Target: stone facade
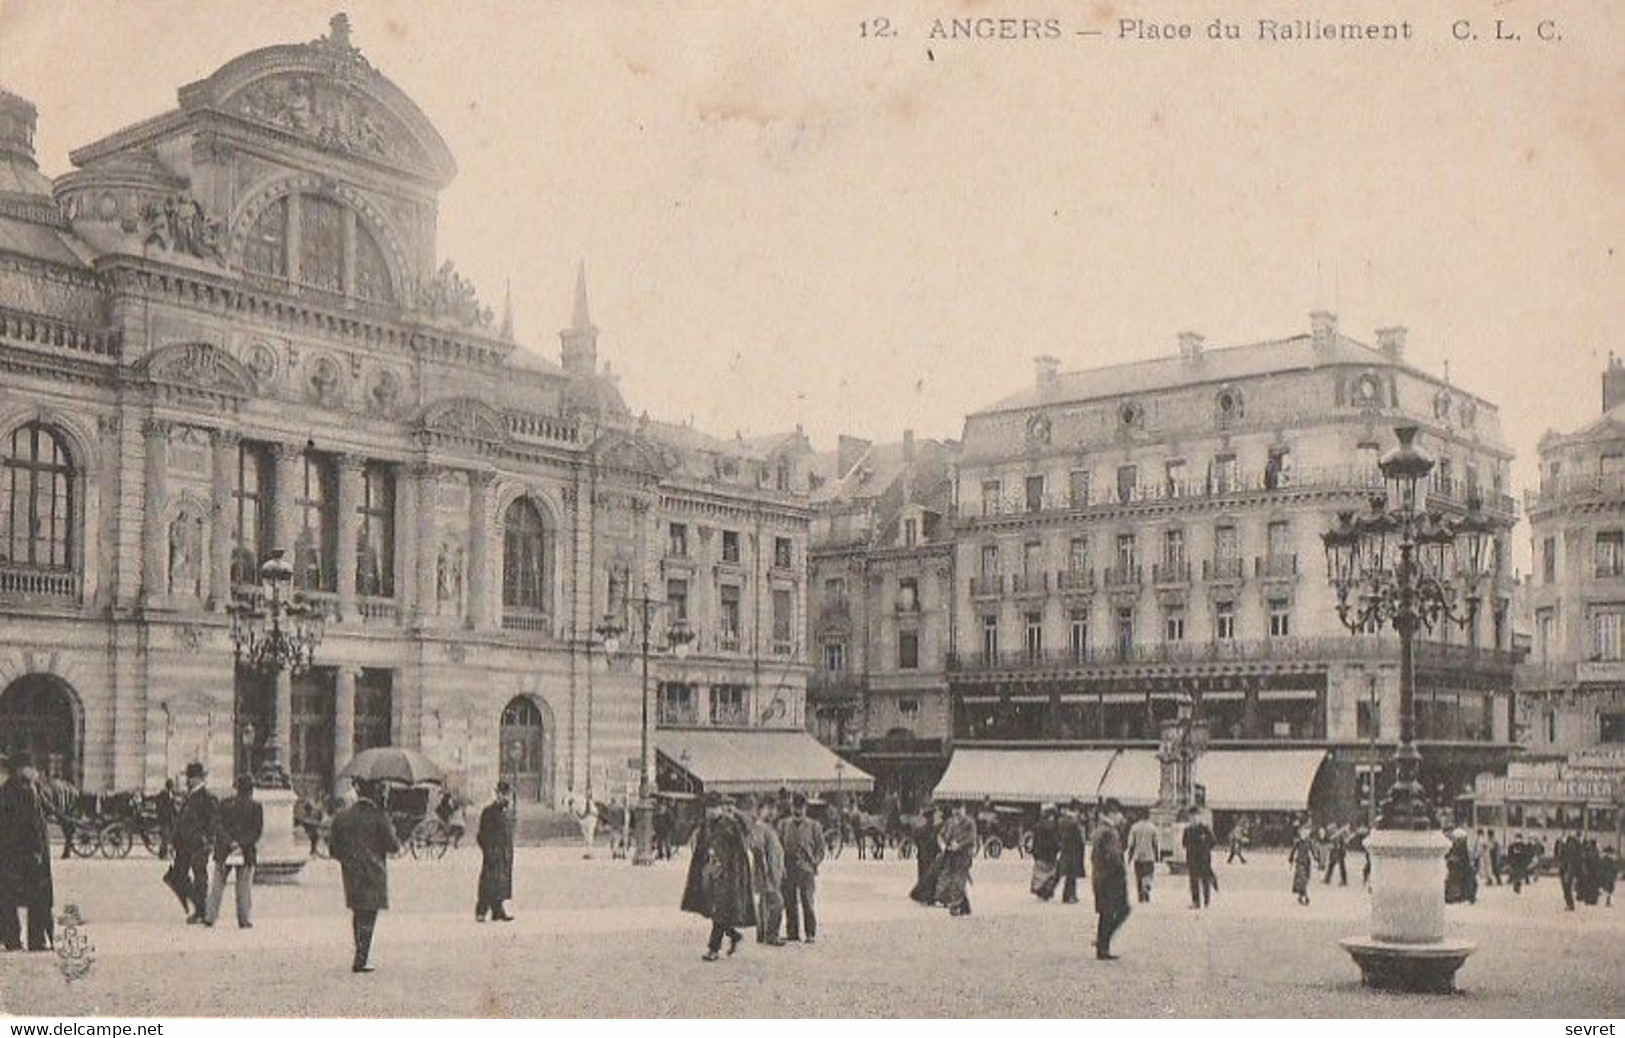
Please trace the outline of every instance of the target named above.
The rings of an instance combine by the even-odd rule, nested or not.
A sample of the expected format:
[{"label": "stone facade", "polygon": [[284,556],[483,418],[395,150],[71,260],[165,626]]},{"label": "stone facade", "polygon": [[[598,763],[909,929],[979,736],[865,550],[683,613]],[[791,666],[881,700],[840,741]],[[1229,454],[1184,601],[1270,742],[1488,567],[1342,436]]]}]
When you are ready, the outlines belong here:
[{"label": "stone facade", "polygon": [[[75,170],[51,182],[34,167],[32,105],[0,91],[0,444],[5,461],[4,516],[0,516],[0,741],[36,746],[53,771],[93,789],[152,789],[195,758],[219,777],[252,766],[274,738],[301,786],[321,788],[356,748],[384,743],[422,747],[472,793],[509,774],[525,799],[557,804],[573,793],[618,793],[641,750],[641,671],[596,650],[605,615],[632,630],[639,598],[663,598],[674,570],[664,547],[672,524],[687,524],[697,545],[739,543],[736,561],[694,558],[686,616],[699,641],[681,663],[664,646],[673,605],[658,606],[652,686],[667,680],[741,688],[746,726],[800,727],[807,670],[800,637],[774,638],[773,603],[795,610],[776,629],[798,631],[805,611],[808,503],[759,451],[632,416],[598,358],[582,274],[557,364],[513,341],[510,311],[491,308],[435,249],[437,198],[456,172],[451,154],[418,108],[359,54],[340,15],[321,40],[253,51],[179,91],[179,107],[72,152]],[[327,616],[311,673],[262,684],[236,671],[227,608],[270,548],[287,548],[302,595]],[[724,623],[721,587],[740,602]]]},{"label": "stone facade", "polygon": [[1526,614],[1519,619],[1531,636],[1529,661],[1520,670],[1520,735],[1533,756],[1562,757],[1594,747],[1625,744],[1625,364],[1611,356],[1602,381],[1603,415],[1573,433],[1547,432],[1540,441],[1540,488],[1525,494],[1533,544],[1533,567],[1524,596]]},{"label": "stone facade", "polygon": [[[1353,816],[1358,807],[1355,772],[1385,757],[1397,732],[1397,641],[1392,635],[1351,637],[1337,619],[1319,537],[1341,509],[1359,509],[1382,482],[1375,464],[1401,422],[1419,424],[1426,448],[1440,460],[1428,490],[1428,504],[1459,513],[1471,498],[1481,498],[1503,549],[1515,517],[1507,486],[1508,452],[1494,405],[1404,362],[1404,329],[1381,330],[1376,349],[1342,335],[1332,314],[1316,313],[1310,334],[1248,346],[1211,350],[1197,334],[1180,335],[1177,357],[1063,374],[1054,358],[1039,358],[1034,387],[968,418],[957,470],[954,654],[949,664],[956,743],[1025,741],[1151,747],[1183,695],[1193,696],[1216,746],[1317,746],[1334,751],[1321,805],[1329,815]],[[1510,583],[1499,569],[1477,622],[1469,632],[1441,630],[1421,649],[1418,706],[1429,781],[1451,795],[1511,753]]]}]

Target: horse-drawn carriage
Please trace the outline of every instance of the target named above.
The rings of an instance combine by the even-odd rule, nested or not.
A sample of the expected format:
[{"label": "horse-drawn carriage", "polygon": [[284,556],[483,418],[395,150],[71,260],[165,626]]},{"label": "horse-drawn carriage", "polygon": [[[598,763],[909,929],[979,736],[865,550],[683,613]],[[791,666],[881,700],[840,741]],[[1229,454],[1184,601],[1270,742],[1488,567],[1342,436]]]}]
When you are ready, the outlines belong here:
[{"label": "horse-drawn carriage", "polygon": [[101,794],[82,793],[68,783],[52,780],[42,787],[42,798],[49,821],[61,830],[68,855],[89,858],[98,855],[110,859],[127,857],[138,842],[152,855],[157,856],[163,848],[162,830],[158,822],[155,796],[136,792]]}]

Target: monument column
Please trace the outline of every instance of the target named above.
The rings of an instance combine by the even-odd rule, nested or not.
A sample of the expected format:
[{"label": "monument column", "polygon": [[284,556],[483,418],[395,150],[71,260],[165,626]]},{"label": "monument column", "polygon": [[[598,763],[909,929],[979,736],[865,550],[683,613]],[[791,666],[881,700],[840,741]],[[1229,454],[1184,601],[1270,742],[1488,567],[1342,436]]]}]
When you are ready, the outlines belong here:
[{"label": "monument column", "polygon": [[143,425],[145,441],[145,468],[142,583],[144,600],[151,603],[162,593],[164,587],[165,557],[167,542],[163,519],[166,496],[168,450],[171,422],[150,417]]},{"label": "monument column", "polygon": [[212,436],[211,522],[209,556],[209,608],[213,611],[223,611],[232,602],[232,535],[235,519],[233,491],[240,444],[240,435],[232,430],[215,429]]},{"label": "monument column", "polygon": [[351,453],[336,456],[337,478],[337,541],[335,553],[336,586],[339,616],[346,619],[357,616],[357,572],[358,536],[360,532],[360,504],[364,459]]},{"label": "monument column", "polygon": [[469,531],[466,614],[468,626],[475,630],[483,629],[487,624],[488,611],[490,556],[488,548],[489,528],[488,524],[489,492],[493,477],[490,472],[475,470],[469,472]]},{"label": "monument column", "polygon": [[286,552],[288,561],[292,563],[299,522],[296,500],[302,490],[303,474],[303,454],[301,448],[292,444],[276,443],[271,446],[274,468],[272,523],[272,548],[280,548]]}]

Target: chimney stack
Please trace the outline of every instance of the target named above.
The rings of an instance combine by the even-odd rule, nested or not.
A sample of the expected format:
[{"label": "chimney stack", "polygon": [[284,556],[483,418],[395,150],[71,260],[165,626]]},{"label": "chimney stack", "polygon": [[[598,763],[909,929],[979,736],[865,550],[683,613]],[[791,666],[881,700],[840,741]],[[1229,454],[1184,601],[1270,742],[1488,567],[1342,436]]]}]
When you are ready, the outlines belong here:
[{"label": "chimney stack", "polygon": [[1040,387],[1048,386],[1058,380],[1059,362],[1058,358],[1048,355],[1034,357],[1036,381]]},{"label": "chimney stack", "polygon": [[1407,329],[1402,326],[1378,328],[1375,333],[1378,341],[1379,349],[1390,361],[1398,362],[1403,360],[1406,341]]},{"label": "chimney stack", "polygon": [[1605,413],[1625,401],[1625,362],[1610,351],[1608,365],[1603,376],[1603,409]]},{"label": "chimney stack", "polygon": [[912,464],[915,459],[915,437],[913,429],[905,429],[903,436],[903,458],[905,463]]},{"label": "chimney stack", "polygon": [[26,99],[0,87],[0,157],[14,157],[22,159],[30,166],[36,166],[33,139],[37,122],[37,109]]},{"label": "chimney stack", "polygon": [[1310,314],[1312,340],[1314,347],[1318,350],[1328,350],[1332,348],[1335,342],[1338,332],[1337,316],[1329,311],[1319,310]]},{"label": "chimney stack", "polygon": [[1180,356],[1188,364],[1194,364],[1200,361],[1205,341],[1204,336],[1199,333],[1187,331],[1179,333],[1178,337]]}]

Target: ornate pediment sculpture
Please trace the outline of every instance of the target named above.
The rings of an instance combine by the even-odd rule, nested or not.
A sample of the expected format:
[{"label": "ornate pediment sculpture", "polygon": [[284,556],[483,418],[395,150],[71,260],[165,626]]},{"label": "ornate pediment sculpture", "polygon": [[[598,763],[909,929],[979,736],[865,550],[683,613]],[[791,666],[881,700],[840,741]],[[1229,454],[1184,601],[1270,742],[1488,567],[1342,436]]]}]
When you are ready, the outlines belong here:
[{"label": "ornate pediment sculpture", "polygon": [[433,402],[426,407],[420,424],[424,432],[462,439],[501,443],[507,439],[507,427],[502,415],[489,405],[473,397],[459,397]]},{"label": "ornate pediment sculpture", "polygon": [[141,366],[145,375],[153,381],[199,389],[214,390],[245,397],[253,395],[256,387],[254,377],[242,363],[225,350],[207,342],[190,342],[164,347],[149,357]]},{"label": "ornate pediment sculpture", "polygon": [[211,260],[221,261],[225,227],[221,221],[210,216],[201,204],[189,193],[183,191],[145,204],[141,210],[138,223],[143,245]]},{"label": "ornate pediment sculpture", "polygon": [[420,290],[419,297],[423,310],[432,319],[449,322],[466,327],[489,328],[494,320],[493,310],[480,302],[474,286],[457,272],[452,262],[447,260]]}]

